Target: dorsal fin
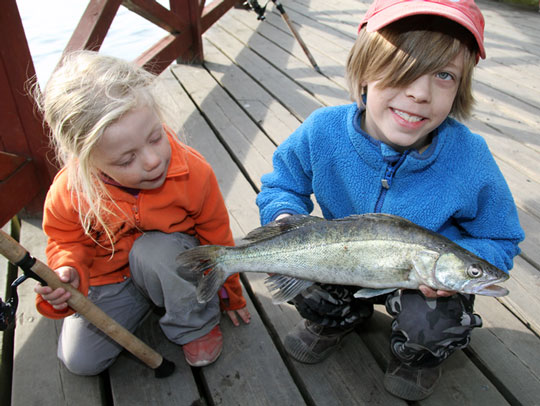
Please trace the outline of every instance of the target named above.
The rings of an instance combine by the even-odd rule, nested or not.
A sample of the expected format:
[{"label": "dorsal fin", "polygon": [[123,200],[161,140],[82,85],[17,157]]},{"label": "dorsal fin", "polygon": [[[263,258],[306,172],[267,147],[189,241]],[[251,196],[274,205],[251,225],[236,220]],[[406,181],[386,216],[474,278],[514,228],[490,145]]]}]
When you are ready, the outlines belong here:
[{"label": "dorsal fin", "polygon": [[255,242],[271,238],[305,226],[309,224],[317,223],[325,220],[321,218],[313,216],[296,214],[296,215],[288,216],[276,221],[271,222],[261,227],[254,229],[245,236],[244,239],[251,242]]}]

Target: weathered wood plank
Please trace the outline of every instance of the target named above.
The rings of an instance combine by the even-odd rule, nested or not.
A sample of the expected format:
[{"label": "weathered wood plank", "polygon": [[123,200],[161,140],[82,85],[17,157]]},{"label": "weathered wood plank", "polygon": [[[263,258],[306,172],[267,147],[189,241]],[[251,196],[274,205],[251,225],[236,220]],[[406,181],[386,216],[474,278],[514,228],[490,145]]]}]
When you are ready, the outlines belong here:
[{"label": "weathered wood plank", "polygon": [[474,330],[470,350],[475,356],[505,389],[512,404],[535,405],[540,404],[540,339],[528,329],[499,303],[491,298],[476,296],[475,310],[482,315],[484,322],[483,328]]},{"label": "weathered wood plank", "polygon": [[[12,405],[33,405],[52,406],[72,404],[89,405],[101,405],[103,400],[100,377],[82,377],[71,374],[57,358],[57,339],[61,326],[61,322],[47,319],[37,313],[35,306],[35,294],[33,290],[36,281],[28,280],[19,286],[19,304],[16,321],[12,393]],[[21,244],[31,252],[31,254],[42,261],[45,261],[45,253],[46,238],[40,227],[40,221],[24,221],[21,228]]]},{"label": "weathered wood plank", "polygon": [[[217,362],[201,371],[208,385],[213,401],[217,404],[256,404],[267,405],[287,403],[302,404],[303,400],[291,377],[273,345],[269,335],[248,298],[248,305],[252,315],[252,323],[248,326],[233,327],[227,319],[222,322],[225,339],[224,351]],[[187,142],[201,152],[214,168],[231,215],[231,225],[235,236],[244,235],[247,229],[243,224],[243,218],[250,218],[252,222],[257,222],[257,216],[251,199],[255,193],[226,152],[216,139],[212,131],[198,111],[196,106],[191,102],[172,74],[161,77],[162,103],[169,105],[176,104],[182,108],[170,124],[176,130],[182,128]],[[174,67],[174,72],[183,71],[182,67]],[[246,203],[252,208],[244,210]],[[192,68],[203,71],[201,67]]]},{"label": "weathered wood plank", "polygon": [[203,404],[190,366],[186,362],[181,347],[171,342],[164,336],[158,323],[158,315],[151,313],[137,330],[136,335],[151,347],[157,351],[166,359],[175,363],[175,370],[173,374],[164,378],[156,378],[153,371],[130,354],[124,351],[109,369],[110,382],[113,401],[115,406],[142,404],[143,405],[178,406],[188,406],[196,404]]}]

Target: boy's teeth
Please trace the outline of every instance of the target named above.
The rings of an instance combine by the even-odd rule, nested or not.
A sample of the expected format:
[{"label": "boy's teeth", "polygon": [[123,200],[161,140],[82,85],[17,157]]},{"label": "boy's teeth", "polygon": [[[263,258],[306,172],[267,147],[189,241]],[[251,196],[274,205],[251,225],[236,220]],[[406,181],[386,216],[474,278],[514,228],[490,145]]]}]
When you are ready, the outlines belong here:
[{"label": "boy's teeth", "polygon": [[406,113],[402,111],[396,110],[394,108],[394,112],[402,118],[410,122],[417,122],[422,120],[422,118],[417,116],[413,116]]}]

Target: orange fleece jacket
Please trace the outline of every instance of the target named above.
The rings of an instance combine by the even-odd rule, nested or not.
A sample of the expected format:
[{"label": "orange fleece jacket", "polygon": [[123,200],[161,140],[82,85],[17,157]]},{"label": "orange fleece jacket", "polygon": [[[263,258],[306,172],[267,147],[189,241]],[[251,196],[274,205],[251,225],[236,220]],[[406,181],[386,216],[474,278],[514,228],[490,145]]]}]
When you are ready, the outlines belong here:
[{"label": "orange fleece jacket", "polygon": [[[127,279],[130,275],[128,255],[135,240],[146,230],[158,230],[166,233],[181,232],[196,236],[202,245],[216,245],[233,246],[234,242],[229,225],[229,217],[214,173],[211,167],[197,151],[179,142],[174,133],[165,127],[171,147],[171,160],[165,182],[159,189],[141,190],[136,197],[116,186],[107,185],[109,193],[118,207],[109,202],[108,206],[116,215],[111,223],[115,242],[113,256],[108,238],[97,228],[92,232],[100,244],[96,244],[83,230],[69,187],[67,172],[63,168],[56,176],[46,198],[44,210],[43,229],[48,237],[46,252],[49,266],[53,269],[63,266],[71,266],[77,269],[80,276],[79,290],[86,296],[89,287],[119,282]],[[230,311],[244,307],[246,303],[243,297],[238,273],[228,279],[224,285],[229,297],[227,305],[222,301],[222,308]],[[38,294],[36,304],[39,312],[49,318],[63,318],[73,313],[72,309],[57,311]]]}]

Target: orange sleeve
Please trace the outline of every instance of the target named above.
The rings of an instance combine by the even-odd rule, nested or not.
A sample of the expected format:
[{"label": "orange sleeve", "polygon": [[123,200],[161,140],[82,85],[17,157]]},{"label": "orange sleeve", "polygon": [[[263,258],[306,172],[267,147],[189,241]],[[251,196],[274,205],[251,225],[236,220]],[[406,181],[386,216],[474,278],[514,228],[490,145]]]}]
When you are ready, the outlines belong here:
[{"label": "orange sleeve", "polygon": [[[46,251],[48,266],[53,270],[63,266],[71,266],[79,272],[80,281],[78,290],[86,296],[88,292],[90,282],[89,269],[95,255],[95,244],[85,234],[80,224],[77,213],[74,209],[71,197],[66,187],[67,175],[62,170],[57,176],[46,197],[43,215],[43,230],[48,237]],[[38,294],[36,300],[37,310],[44,316],[55,319],[62,318],[74,313],[72,309],[57,311]]]}]

